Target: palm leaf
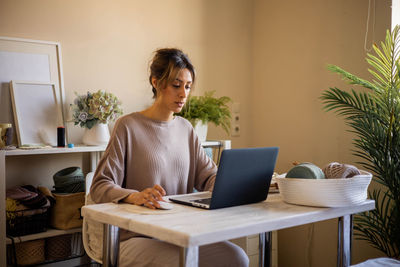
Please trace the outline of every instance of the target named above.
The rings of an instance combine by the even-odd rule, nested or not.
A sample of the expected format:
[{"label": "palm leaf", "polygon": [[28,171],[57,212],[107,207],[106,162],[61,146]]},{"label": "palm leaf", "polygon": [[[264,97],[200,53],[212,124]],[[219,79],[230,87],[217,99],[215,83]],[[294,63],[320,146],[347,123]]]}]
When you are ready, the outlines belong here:
[{"label": "palm leaf", "polygon": [[342,75],[342,76],[344,80],[348,80],[350,84],[355,84],[360,85],[364,87],[375,91],[375,90],[379,91],[380,89],[375,85],[366,80],[360,78],[344,70],[337,66],[333,65],[329,65],[328,64],[327,69],[331,71],[339,74]]},{"label": "palm leaf", "polygon": [[[367,62],[374,67],[381,73],[385,75],[385,77],[390,77],[392,69],[389,67],[393,64],[390,61],[390,59],[385,58],[383,54],[381,54],[381,56],[379,58],[371,54],[366,54],[368,55]],[[381,53],[379,49],[378,51]]]}]

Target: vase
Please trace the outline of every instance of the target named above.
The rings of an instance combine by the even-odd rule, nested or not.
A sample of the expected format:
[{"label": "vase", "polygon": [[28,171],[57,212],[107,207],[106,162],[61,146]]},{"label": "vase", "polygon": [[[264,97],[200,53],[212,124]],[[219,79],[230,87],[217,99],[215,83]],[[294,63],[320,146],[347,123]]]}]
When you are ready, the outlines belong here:
[{"label": "vase", "polygon": [[195,123],[194,130],[198,137],[200,142],[205,142],[207,137],[208,125],[207,123],[203,123],[202,121],[198,121]]},{"label": "vase", "polygon": [[83,144],[96,146],[97,145],[107,145],[109,141],[110,137],[109,129],[107,124],[99,123],[98,123],[90,129],[86,128],[82,140]]}]

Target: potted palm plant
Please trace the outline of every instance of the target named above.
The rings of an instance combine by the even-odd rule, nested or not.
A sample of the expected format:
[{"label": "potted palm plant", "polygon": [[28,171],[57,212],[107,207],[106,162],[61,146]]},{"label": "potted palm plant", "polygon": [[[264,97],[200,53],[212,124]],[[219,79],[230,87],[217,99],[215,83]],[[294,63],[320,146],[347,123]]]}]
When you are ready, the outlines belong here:
[{"label": "potted palm plant", "polygon": [[200,141],[205,141],[207,136],[208,122],[210,122],[217,126],[221,126],[228,135],[230,132],[230,127],[231,113],[228,104],[232,100],[226,96],[219,97],[214,97],[215,91],[210,91],[201,96],[190,96],[187,101],[183,109],[175,115],[181,116],[185,118],[191,122],[195,130],[199,137]]},{"label": "potted palm plant", "polygon": [[376,204],[375,210],[359,214],[354,219],[355,233],[358,238],[367,241],[374,247],[383,252],[389,257],[400,258],[400,57],[400,29],[397,25],[392,32],[387,31],[385,42],[381,42],[380,47],[373,45],[374,54],[368,54],[366,59],[370,67],[369,71],[375,79],[368,81],[351,74],[337,66],[330,65],[328,68],[332,71],[339,74],[351,84],[359,85],[367,89],[367,91],[357,91],[353,89],[349,92],[336,88],[331,88],[323,93],[321,97],[326,110],[335,112],[344,118],[347,124],[355,135],[353,142],[355,147],[354,154],[362,160],[359,164],[374,173],[374,178],[381,186],[369,192],[369,198],[374,199]]}]

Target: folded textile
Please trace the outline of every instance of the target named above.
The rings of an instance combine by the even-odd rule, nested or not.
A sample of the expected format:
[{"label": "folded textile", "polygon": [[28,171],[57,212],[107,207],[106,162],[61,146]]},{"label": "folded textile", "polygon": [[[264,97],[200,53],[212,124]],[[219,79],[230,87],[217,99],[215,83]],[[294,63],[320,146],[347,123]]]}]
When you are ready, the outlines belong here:
[{"label": "folded textile", "polygon": [[22,187],[37,194],[37,197],[27,200],[21,200],[20,199],[21,203],[30,208],[40,208],[44,206],[48,203],[48,200],[46,196],[44,195],[37,189],[34,186],[30,185],[24,185]]},{"label": "folded textile", "polygon": [[47,211],[47,210],[50,206],[50,201],[47,200],[46,204],[43,206],[39,208],[33,209],[26,206],[21,203],[20,201],[9,198],[7,198],[6,201],[6,209],[7,219],[11,219],[15,217],[28,216],[34,215],[37,214],[41,214]]},{"label": "folded textile", "polygon": [[50,202],[50,205],[54,205],[56,200],[55,199],[55,198],[51,191],[47,187],[39,186],[38,189],[43,195],[45,195]]},{"label": "folded textile", "polygon": [[50,204],[46,196],[33,186],[31,185],[24,185],[22,186],[17,186],[6,190],[6,197],[18,201],[29,209],[30,208],[31,209],[45,207]]},{"label": "folded textile", "polygon": [[38,194],[37,193],[20,186],[16,186],[6,190],[6,197],[16,200],[29,200],[38,196]]}]

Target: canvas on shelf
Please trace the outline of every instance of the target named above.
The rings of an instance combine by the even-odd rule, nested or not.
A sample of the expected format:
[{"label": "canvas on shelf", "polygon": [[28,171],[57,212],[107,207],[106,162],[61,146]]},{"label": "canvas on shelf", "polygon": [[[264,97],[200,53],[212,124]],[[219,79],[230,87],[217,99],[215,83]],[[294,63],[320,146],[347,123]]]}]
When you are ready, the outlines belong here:
[{"label": "canvas on shelf", "polygon": [[10,86],[11,92],[13,110],[17,133],[18,145],[46,145],[57,146],[57,127],[63,126],[63,120],[61,106],[57,98],[56,93],[55,85],[51,83],[32,82],[12,81]]}]

